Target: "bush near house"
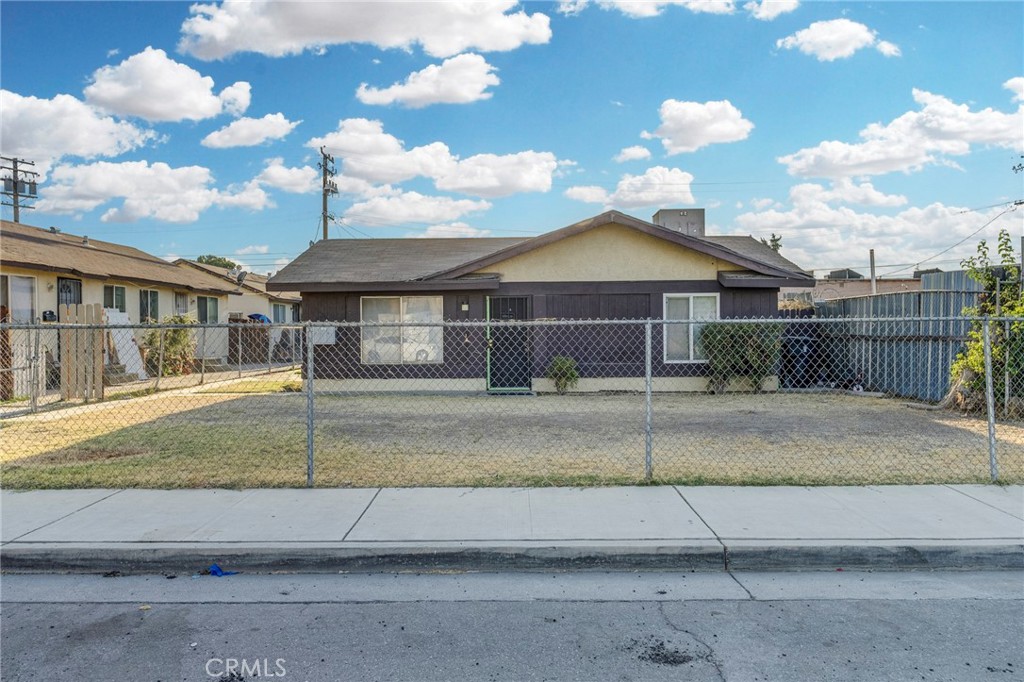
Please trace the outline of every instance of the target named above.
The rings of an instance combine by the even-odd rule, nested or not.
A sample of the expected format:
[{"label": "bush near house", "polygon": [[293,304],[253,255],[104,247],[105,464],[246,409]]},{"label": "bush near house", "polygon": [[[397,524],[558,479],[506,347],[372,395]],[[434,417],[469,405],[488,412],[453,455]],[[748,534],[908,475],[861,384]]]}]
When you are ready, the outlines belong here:
[{"label": "bush near house", "polygon": [[[997,244],[998,264],[992,261],[987,243],[983,240],[979,242],[976,255],[961,262],[969,277],[982,285],[984,289],[977,306],[964,308],[964,316],[1016,318],[1024,317],[1024,294],[1022,290],[1017,256],[1014,251],[1010,234],[1001,229]],[[1024,323],[1018,319],[1008,322],[993,322],[990,326],[990,336],[993,392],[996,405],[1002,408],[1005,401],[1007,378],[1009,383],[1011,401],[1016,399],[1024,388],[1021,384],[1024,377]],[[945,402],[953,402],[963,410],[984,405],[985,395],[984,320],[975,319],[972,325],[965,348],[956,358],[950,368],[951,390]]]},{"label": "bush near house", "polygon": [[[185,328],[173,328],[171,329],[154,329],[146,333],[142,344],[146,352],[145,356],[147,372],[151,375],[172,376],[190,375],[194,370],[196,346],[191,329]],[[164,317],[162,324],[171,325],[192,325],[196,322],[188,317],[180,315]],[[160,361],[161,333],[163,337],[163,361],[161,374]]]},{"label": "bush near house", "polygon": [[776,372],[781,354],[781,343],[782,325],[773,323],[756,325],[725,322],[713,322],[703,325],[698,342],[699,351],[706,358],[709,374],[708,391],[714,393],[724,391],[733,378],[747,377],[755,392],[761,392],[765,380]]},{"label": "bush near house", "polygon": [[563,394],[577,386],[580,376],[577,363],[573,358],[565,356],[554,356],[546,369],[545,377],[554,382],[557,393]]}]

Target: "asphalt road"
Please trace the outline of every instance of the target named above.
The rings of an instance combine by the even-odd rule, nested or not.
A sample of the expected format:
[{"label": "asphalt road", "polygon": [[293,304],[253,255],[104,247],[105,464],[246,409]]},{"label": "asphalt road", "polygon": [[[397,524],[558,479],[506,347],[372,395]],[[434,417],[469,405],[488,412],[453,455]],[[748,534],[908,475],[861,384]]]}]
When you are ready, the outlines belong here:
[{"label": "asphalt road", "polygon": [[4,681],[43,680],[158,681],[267,680],[322,682],[366,680],[816,680],[1011,680],[1024,678],[1024,575],[1016,572],[966,573],[647,573],[388,574],[229,576],[82,576],[4,575],[0,581],[0,675]]}]

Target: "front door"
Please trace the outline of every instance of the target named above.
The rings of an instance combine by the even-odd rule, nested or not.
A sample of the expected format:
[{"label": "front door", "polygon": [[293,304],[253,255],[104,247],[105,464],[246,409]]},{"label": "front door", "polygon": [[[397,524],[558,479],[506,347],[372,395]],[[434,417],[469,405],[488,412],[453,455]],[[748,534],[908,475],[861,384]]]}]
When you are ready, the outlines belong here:
[{"label": "front door", "polygon": [[63,305],[77,305],[82,303],[82,281],[78,279],[63,278],[58,277],[57,281],[58,299],[58,306]]},{"label": "front door", "polygon": [[[487,390],[500,393],[528,392],[532,391],[532,361],[530,343],[530,328],[525,326],[489,325],[487,329]],[[530,297],[487,297],[487,320],[492,321],[526,320],[530,319]]]}]

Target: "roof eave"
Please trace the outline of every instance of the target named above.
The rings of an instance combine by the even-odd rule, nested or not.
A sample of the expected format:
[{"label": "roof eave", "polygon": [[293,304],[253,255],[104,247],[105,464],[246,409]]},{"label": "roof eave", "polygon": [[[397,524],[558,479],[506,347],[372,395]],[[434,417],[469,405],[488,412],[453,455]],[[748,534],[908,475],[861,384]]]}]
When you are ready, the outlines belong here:
[{"label": "roof eave", "polygon": [[457,280],[426,280],[374,282],[314,282],[296,283],[292,282],[276,283],[268,282],[268,289],[278,291],[298,291],[302,294],[309,293],[345,293],[368,292],[431,291],[474,290],[496,290],[501,282],[496,278]]}]

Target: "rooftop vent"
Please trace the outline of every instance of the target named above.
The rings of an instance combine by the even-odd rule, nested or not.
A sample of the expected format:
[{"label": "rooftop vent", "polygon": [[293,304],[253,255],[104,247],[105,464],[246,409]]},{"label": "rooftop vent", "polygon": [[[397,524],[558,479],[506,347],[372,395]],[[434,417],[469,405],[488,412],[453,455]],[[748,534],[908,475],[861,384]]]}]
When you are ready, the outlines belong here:
[{"label": "rooftop vent", "polygon": [[661,209],[654,214],[652,222],[665,228],[691,236],[700,238],[705,236],[705,209],[700,208],[673,209]]}]

